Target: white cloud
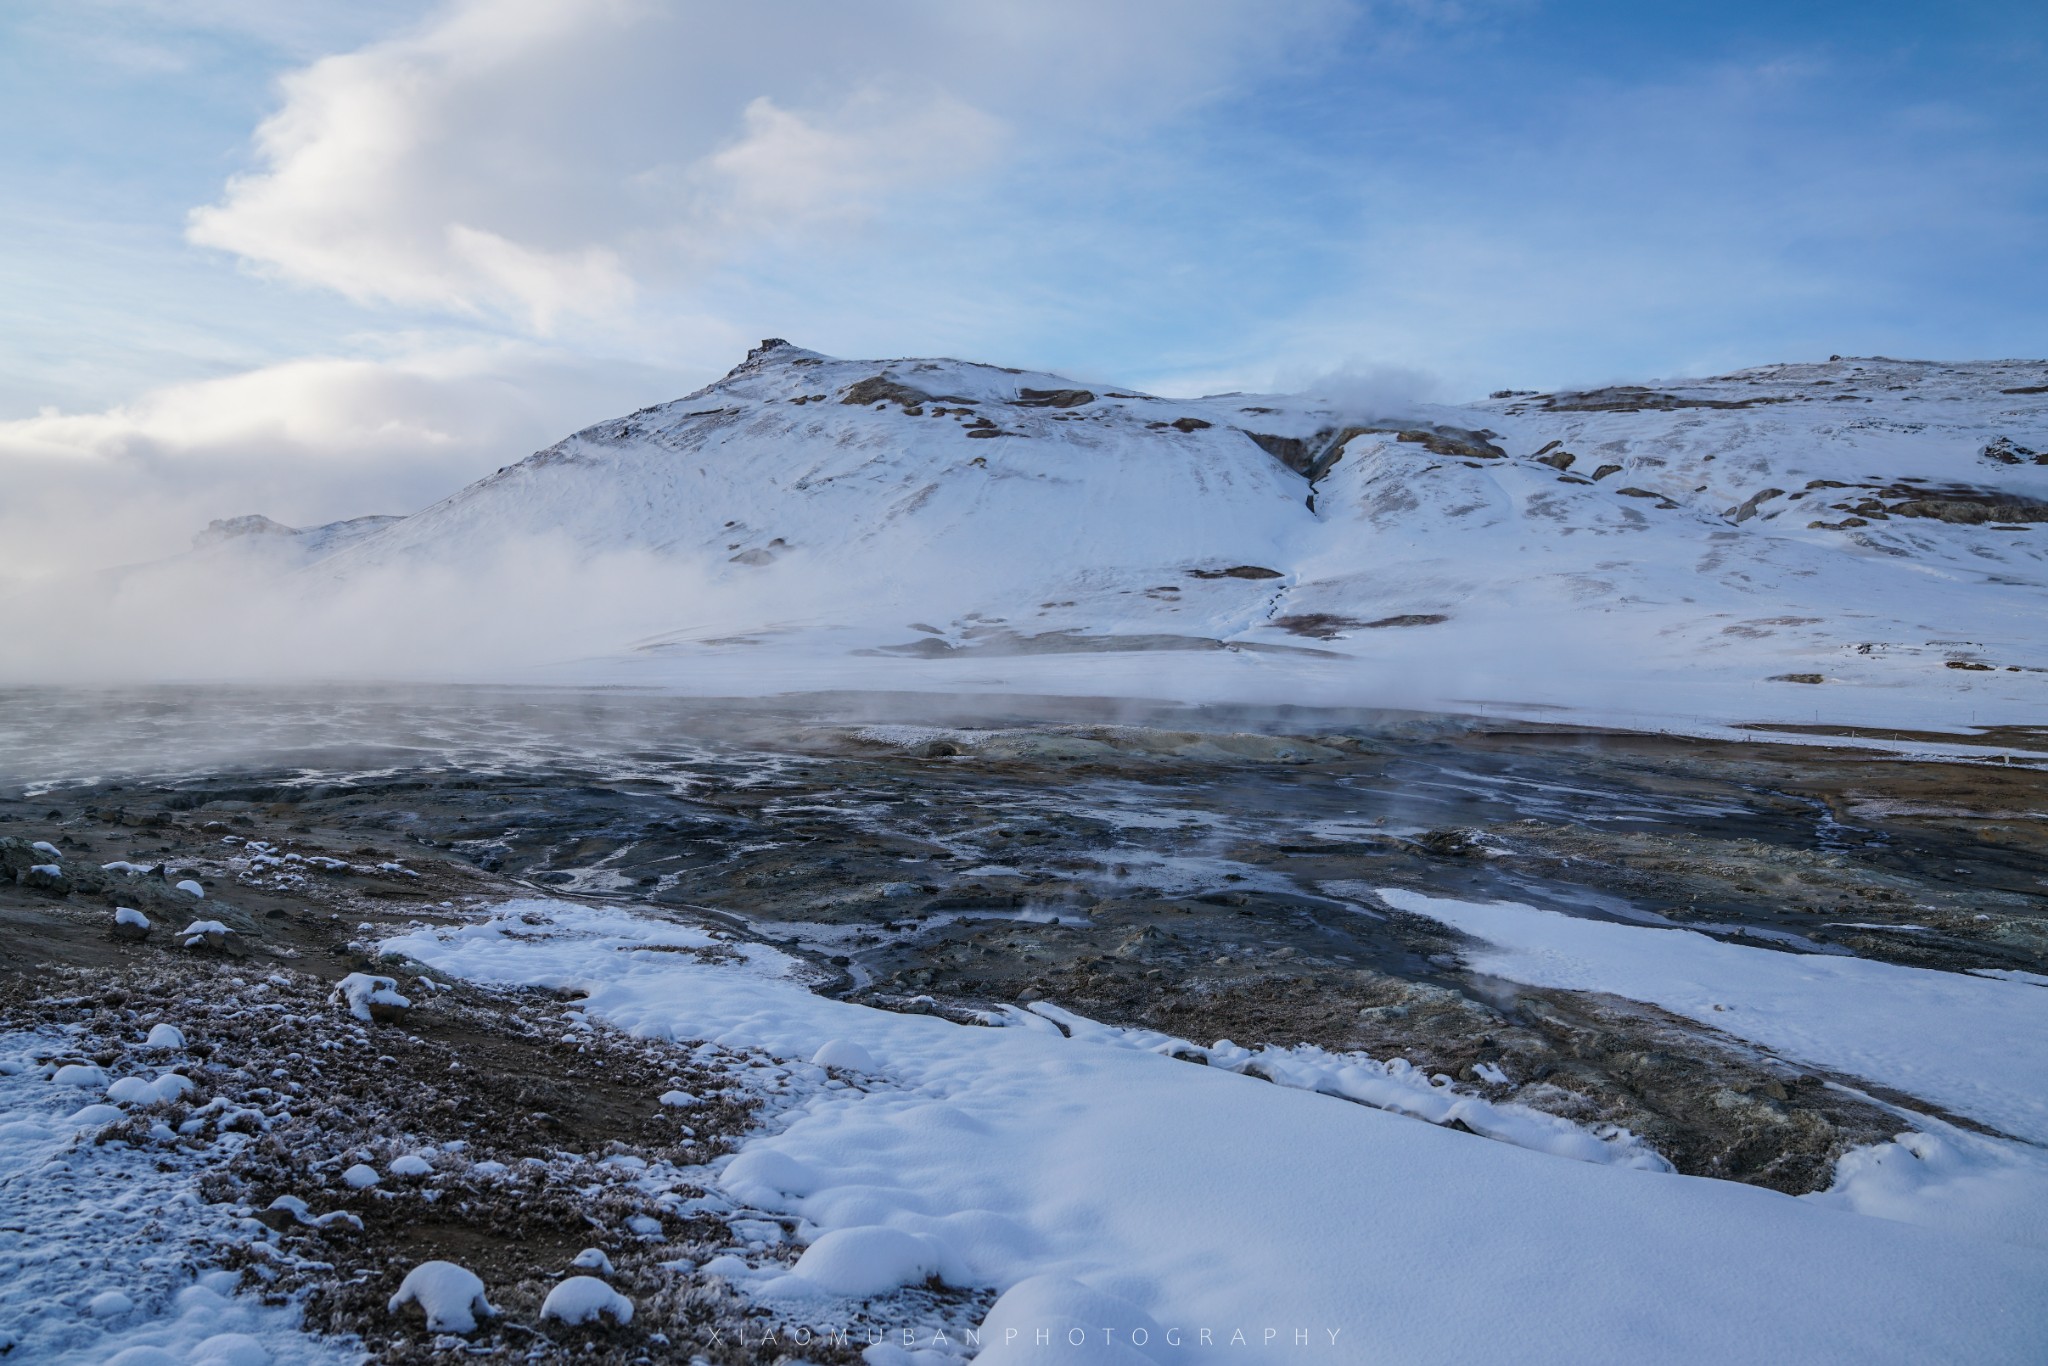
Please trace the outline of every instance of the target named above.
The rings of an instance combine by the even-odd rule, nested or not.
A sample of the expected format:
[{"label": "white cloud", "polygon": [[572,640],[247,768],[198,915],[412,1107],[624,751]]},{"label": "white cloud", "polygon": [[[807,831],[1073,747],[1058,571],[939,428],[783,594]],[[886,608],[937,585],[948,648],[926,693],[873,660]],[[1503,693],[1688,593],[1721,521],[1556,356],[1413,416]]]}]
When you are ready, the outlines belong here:
[{"label": "white cloud", "polygon": [[382,359],[322,358],[289,362],[223,378],[167,387],[106,411],[68,415],[53,412],[0,424],[0,468],[6,472],[7,496],[0,500],[0,582],[139,561],[182,551],[208,520],[254,512],[299,525],[375,513],[408,513],[591,422],[677,395],[692,385],[677,374],[514,347],[470,347]]},{"label": "white cloud", "polygon": [[188,236],[290,280],[336,290],[352,298],[508,319],[545,333],[569,317],[612,319],[648,284],[684,284],[767,241],[839,236],[890,201],[993,172],[1010,151],[1086,153],[1092,140],[1126,133],[1228,87],[1236,73],[1287,54],[1301,38],[1339,20],[1339,0],[1272,8],[1238,0],[1137,0],[1111,7],[1061,0],[1018,6],[958,5],[946,0],[883,0],[856,6],[817,0],[762,6],[644,3],[640,0],[461,0],[415,31],[308,65],[282,78],[283,105],[256,132],[257,170],[231,179],[219,202],[192,212]]}]

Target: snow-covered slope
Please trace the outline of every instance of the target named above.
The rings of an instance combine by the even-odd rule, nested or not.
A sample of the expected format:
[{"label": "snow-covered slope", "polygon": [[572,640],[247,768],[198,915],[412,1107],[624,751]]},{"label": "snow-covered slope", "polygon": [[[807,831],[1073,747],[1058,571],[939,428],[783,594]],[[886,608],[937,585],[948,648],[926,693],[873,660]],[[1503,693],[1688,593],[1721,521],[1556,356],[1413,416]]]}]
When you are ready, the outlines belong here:
[{"label": "snow-covered slope", "polygon": [[193,539],[193,555],[245,557],[275,562],[307,564],[338,552],[405,519],[399,516],[381,515],[363,516],[305,528],[286,526],[258,513],[213,521]]},{"label": "snow-covered slope", "polygon": [[2048,363],[1834,360],[1645,388],[1498,396],[1484,404],[1383,413],[1308,398],[1229,395],[1182,402],[953,360],[847,361],[771,341],[706,390],[586,430],[324,558],[315,573],[342,577],[425,562],[476,565],[532,539],[595,556],[640,551],[707,567],[697,592],[651,606],[644,637],[621,644],[614,670],[642,681],[731,687],[739,671],[786,687],[883,675],[888,686],[977,685],[1417,704],[1579,707],[1605,716],[1936,723],[2025,719],[2048,657]]}]

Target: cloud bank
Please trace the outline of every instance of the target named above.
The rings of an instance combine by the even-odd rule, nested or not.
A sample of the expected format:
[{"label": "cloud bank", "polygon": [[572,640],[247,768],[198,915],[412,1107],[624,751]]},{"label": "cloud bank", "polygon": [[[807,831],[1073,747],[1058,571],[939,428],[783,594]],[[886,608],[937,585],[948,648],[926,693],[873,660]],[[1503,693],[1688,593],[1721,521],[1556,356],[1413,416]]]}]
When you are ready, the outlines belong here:
[{"label": "cloud bank", "polygon": [[816,0],[761,6],[639,3],[635,0],[465,0],[411,33],[316,62],[283,78],[283,105],[256,131],[257,170],[232,179],[219,202],[193,211],[189,237],[287,279],[374,300],[509,320],[539,333],[616,318],[652,288],[698,281],[711,269],[768,247],[802,250],[901,204],[1103,137],[1128,136],[1285,54],[1342,16],[1327,0],[1274,8],[1233,0],[1132,0],[1112,7],[1062,0],[1007,7],[896,0],[853,6]]}]

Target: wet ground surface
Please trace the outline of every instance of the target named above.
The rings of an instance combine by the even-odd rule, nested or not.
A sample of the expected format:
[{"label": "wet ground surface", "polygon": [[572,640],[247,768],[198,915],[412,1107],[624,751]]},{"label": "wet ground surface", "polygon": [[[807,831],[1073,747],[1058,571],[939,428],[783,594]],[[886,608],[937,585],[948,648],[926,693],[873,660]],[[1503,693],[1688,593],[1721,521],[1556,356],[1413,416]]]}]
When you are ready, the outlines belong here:
[{"label": "wet ground surface", "polygon": [[[494,899],[537,893],[642,906],[783,946],[815,964],[820,989],[879,1006],[973,1019],[996,1004],[1043,1000],[1103,1021],[1250,1046],[1312,1044],[1450,1074],[1475,1093],[1638,1134],[1683,1171],[1802,1192],[1826,1187],[1839,1153],[1905,1127],[1891,1106],[1930,1107],[1784,1059],[1651,1007],[1603,995],[1513,987],[1470,972],[1459,935],[1335,883],[1522,902],[1584,916],[1678,926],[1785,953],[1852,954],[1938,970],[2048,971],[2048,777],[2025,764],[1928,762],[1857,748],[1692,741],[1408,715],[1118,708],[1106,703],[823,697],[715,704],[635,695],[444,691],[424,693],[20,695],[0,699],[0,839],[54,842],[68,871],[62,885],[28,876],[28,843],[1,845],[22,879],[0,887],[0,956],[13,969],[178,960],[162,930],[140,947],[107,938],[111,905],[137,906],[161,923],[205,914],[235,931],[228,955],[330,980],[367,965],[367,946],[406,923],[460,916]],[[203,911],[173,884],[188,877],[208,890]],[[92,872],[120,859],[140,874]]]}]

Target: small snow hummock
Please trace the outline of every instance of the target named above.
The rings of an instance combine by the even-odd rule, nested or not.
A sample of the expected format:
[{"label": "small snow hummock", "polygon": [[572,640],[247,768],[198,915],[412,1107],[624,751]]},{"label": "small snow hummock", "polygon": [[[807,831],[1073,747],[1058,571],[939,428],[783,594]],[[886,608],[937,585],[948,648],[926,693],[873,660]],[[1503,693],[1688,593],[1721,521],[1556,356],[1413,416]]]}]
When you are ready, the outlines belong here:
[{"label": "small snow hummock", "polygon": [[153,1050],[183,1050],[186,1046],[186,1039],[182,1031],[176,1026],[166,1023],[158,1023],[152,1027],[144,1042],[144,1047]]},{"label": "small snow hummock", "polygon": [[132,1298],[118,1290],[107,1290],[92,1296],[87,1305],[88,1314],[96,1318],[110,1318],[128,1314],[134,1310],[135,1304]]},{"label": "small snow hummock", "polygon": [[149,872],[149,866],[123,860],[117,860],[100,865],[103,871],[135,875],[143,874]]},{"label": "small snow hummock", "polygon": [[30,872],[48,878],[57,878],[62,876],[61,866],[54,864],[41,864],[31,866]]},{"label": "small snow hummock", "polygon": [[107,1084],[105,1074],[99,1067],[89,1064],[68,1064],[58,1068],[52,1078],[55,1084],[80,1087],[102,1088]]},{"label": "small snow hummock", "polygon": [[1048,1340],[1063,1346],[1086,1338],[1100,1353],[1076,1354],[1075,1361],[1130,1363],[1134,1366],[1151,1361],[1167,1337],[1153,1317],[1131,1302],[1062,1275],[1047,1274],[1025,1278],[1003,1293],[982,1320],[980,1334],[987,1347],[975,1360],[993,1365],[1047,1359],[1031,1350]]},{"label": "small snow hummock", "polygon": [[47,855],[54,860],[61,860],[62,856],[61,851],[52,843],[45,841],[37,841],[32,846],[34,851]]},{"label": "small snow hummock", "polygon": [[204,899],[205,895],[204,889],[198,881],[190,879],[183,879],[174,884],[175,889],[186,893],[196,899]]},{"label": "small snow hummock", "polygon": [[813,1056],[812,1061],[816,1066],[864,1072],[875,1072],[877,1068],[875,1061],[867,1049],[857,1042],[838,1037],[826,1043]]},{"label": "small snow hummock", "polygon": [[573,1327],[608,1316],[621,1325],[629,1323],[635,1310],[631,1300],[615,1291],[604,1280],[591,1276],[572,1276],[550,1290],[542,1305],[541,1319],[553,1318]]},{"label": "small snow hummock", "polygon": [[269,1350],[253,1336],[241,1333],[222,1333],[214,1335],[199,1343],[188,1360],[190,1366],[271,1366],[273,1358]]},{"label": "small snow hummock", "polygon": [[133,940],[145,939],[153,929],[152,922],[141,911],[128,907],[116,907],[111,932],[118,938]]},{"label": "small snow hummock", "polygon": [[341,1179],[352,1188],[360,1190],[379,1184],[381,1177],[375,1169],[364,1163],[355,1163],[342,1172]]},{"label": "small snow hummock", "polygon": [[432,1164],[424,1157],[418,1154],[405,1154],[391,1161],[387,1167],[388,1173],[394,1176],[411,1178],[429,1176],[433,1170]]},{"label": "small snow hummock", "polygon": [[602,1276],[614,1275],[614,1267],[608,1255],[601,1248],[591,1247],[583,1250],[572,1260],[571,1265],[577,1268],[597,1271]]},{"label": "small snow hummock", "polygon": [[398,1291],[387,1304],[387,1312],[396,1314],[405,1305],[418,1304],[425,1316],[429,1331],[467,1334],[476,1331],[476,1315],[493,1316],[497,1311],[486,1301],[484,1283],[472,1272],[457,1264],[437,1260],[421,1263],[406,1274]]},{"label": "small snow hummock", "polygon": [[[935,1274],[944,1277],[956,1259],[938,1238],[877,1225],[829,1230],[811,1244],[791,1269],[793,1275],[836,1295],[860,1298],[882,1294],[903,1286],[920,1284]],[[782,1279],[771,1284],[782,1291],[795,1290]]]},{"label": "small snow hummock", "polygon": [[117,1079],[107,1089],[108,1099],[117,1103],[146,1105],[174,1101],[193,1088],[192,1080],[179,1073],[165,1072],[152,1082],[133,1076]]},{"label": "small snow hummock", "polygon": [[347,1005],[350,1013],[360,1020],[370,1021],[381,1016],[387,1019],[394,1018],[398,1012],[410,1007],[410,999],[397,992],[395,978],[356,972],[349,974],[337,984],[332,999]]},{"label": "small snow hummock", "polygon": [[661,1105],[669,1107],[688,1107],[697,1103],[697,1097],[688,1092],[679,1090],[670,1090],[665,1092],[658,1098]]}]

